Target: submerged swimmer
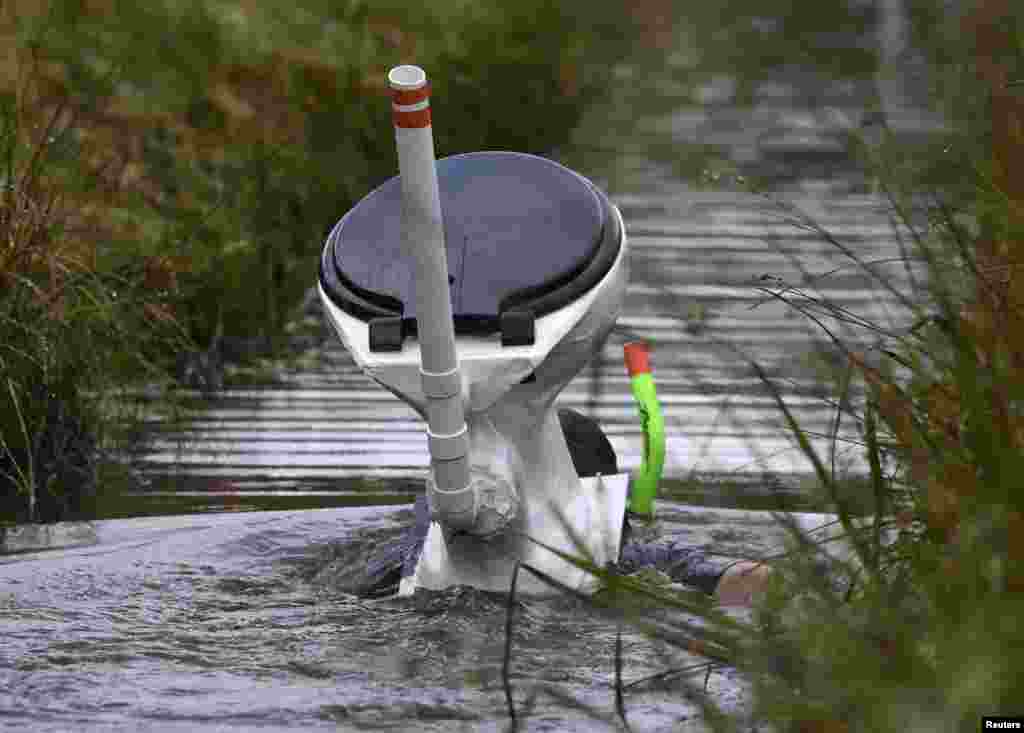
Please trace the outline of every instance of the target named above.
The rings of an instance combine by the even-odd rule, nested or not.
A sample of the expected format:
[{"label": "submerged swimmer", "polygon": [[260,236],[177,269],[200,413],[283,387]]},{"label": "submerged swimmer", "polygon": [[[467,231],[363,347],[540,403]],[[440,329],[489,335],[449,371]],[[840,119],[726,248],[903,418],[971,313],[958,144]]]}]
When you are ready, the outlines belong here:
[{"label": "submerged swimmer", "polygon": [[[656,544],[631,542],[627,517],[624,524],[622,545],[617,569],[624,575],[645,568],[654,568],[667,574],[673,581],[689,585],[717,598],[722,605],[749,605],[766,584],[770,568],[760,563],[733,560],[708,555],[696,548],[673,542]],[[365,577],[354,590],[359,596],[376,598],[397,594],[401,579],[413,574],[430,525],[426,496],[419,496],[414,504],[415,522],[399,540],[371,560],[366,569]],[[562,408],[558,413],[574,467],[581,478],[598,475],[613,475],[619,473],[614,449],[595,421],[575,411]]]}]

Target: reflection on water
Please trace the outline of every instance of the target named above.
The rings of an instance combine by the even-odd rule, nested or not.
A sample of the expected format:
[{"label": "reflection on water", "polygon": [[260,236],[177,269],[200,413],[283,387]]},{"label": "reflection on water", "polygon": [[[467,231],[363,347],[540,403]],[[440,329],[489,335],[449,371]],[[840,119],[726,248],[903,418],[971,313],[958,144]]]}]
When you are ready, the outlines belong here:
[{"label": "reflection on water", "polygon": [[[376,548],[394,539],[412,516],[408,510],[349,508],[314,511],[200,515],[96,522],[94,544],[0,558],[0,726],[33,731],[92,730],[355,730],[378,724],[396,730],[503,730],[507,723],[501,678],[506,596],[459,588],[401,599],[360,600],[345,591]],[[532,686],[544,683],[611,712],[615,624],[590,617],[576,601],[526,599],[517,604],[512,680],[520,710]],[[720,511],[716,517],[665,504],[662,513],[667,536],[737,554],[767,552],[778,537],[765,514]],[[638,691],[626,696],[632,718],[643,730],[690,730],[678,721],[697,723],[697,714],[670,684],[667,689]],[[631,632],[626,634],[624,675],[627,682],[686,661]],[[602,730],[602,726],[540,694],[525,730]],[[730,669],[713,673],[709,684],[729,707],[743,704],[742,687]]]}]

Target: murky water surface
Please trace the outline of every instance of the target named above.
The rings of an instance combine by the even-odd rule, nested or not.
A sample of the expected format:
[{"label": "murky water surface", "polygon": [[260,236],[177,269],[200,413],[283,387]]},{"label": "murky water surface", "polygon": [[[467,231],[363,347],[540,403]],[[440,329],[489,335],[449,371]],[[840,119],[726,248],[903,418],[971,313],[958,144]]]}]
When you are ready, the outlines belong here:
[{"label": "murky water surface", "polygon": [[[344,591],[377,546],[392,539],[412,517],[410,510],[371,507],[292,512],[230,513],[102,521],[78,529],[73,547],[0,556],[0,729],[47,731],[232,731],[393,729],[422,731],[503,730],[508,723],[501,677],[507,596],[462,588],[401,599],[361,600]],[[539,684],[612,713],[615,625],[595,618],[573,600],[526,599],[517,604],[511,679],[519,707]],[[767,515],[729,510],[700,511],[665,503],[660,510],[665,536],[734,554],[768,552],[780,538]],[[640,686],[627,693],[628,711],[639,730],[700,730],[699,713],[686,702],[675,683],[659,690]],[[628,683],[669,668],[697,661],[626,632],[624,647],[624,680]],[[599,730],[615,728],[564,706],[550,694],[539,693],[524,730]],[[743,708],[742,686],[731,669],[713,672],[708,686],[729,708]]]}]

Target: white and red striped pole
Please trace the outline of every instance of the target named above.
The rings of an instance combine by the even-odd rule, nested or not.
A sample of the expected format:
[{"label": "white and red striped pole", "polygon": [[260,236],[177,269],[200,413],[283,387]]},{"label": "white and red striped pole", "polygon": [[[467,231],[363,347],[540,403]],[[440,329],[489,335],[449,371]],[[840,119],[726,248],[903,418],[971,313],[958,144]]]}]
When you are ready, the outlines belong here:
[{"label": "white and red striped pole", "polygon": [[461,380],[457,362],[445,243],[433,140],[429,99],[430,88],[424,71],[418,66],[402,65],[389,70],[388,79],[393,95],[392,106],[402,194],[402,213],[404,254],[414,265],[417,337],[421,352],[420,372],[426,401],[429,446],[434,487],[428,492],[432,513],[448,527],[471,530],[476,521],[478,502],[470,484],[467,429],[465,420]]}]

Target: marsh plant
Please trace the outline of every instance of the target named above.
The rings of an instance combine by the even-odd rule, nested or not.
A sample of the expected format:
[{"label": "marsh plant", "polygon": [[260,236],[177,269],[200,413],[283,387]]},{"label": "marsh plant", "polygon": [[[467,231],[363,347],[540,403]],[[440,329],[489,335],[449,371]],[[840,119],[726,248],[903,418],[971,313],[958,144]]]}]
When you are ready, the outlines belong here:
[{"label": "marsh plant", "polygon": [[[180,347],[186,340],[168,308],[175,273],[169,263],[140,250],[133,236],[133,208],[130,196],[120,184],[121,170],[103,144],[84,135],[88,119],[70,103],[62,72],[39,55],[37,48],[28,42],[10,46],[0,72],[0,201],[0,409],[0,503],[4,519],[54,520],[92,514],[98,486],[111,476],[97,459],[111,447],[112,396],[124,378],[158,377],[161,352]],[[17,11],[5,6],[0,17],[5,42],[18,35]],[[107,100],[96,99],[92,114],[101,114]]]},{"label": "marsh plant", "polygon": [[[748,362],[776,403],[794,443],[813,469],[819,506],[837,515],[838,538],[828,543],[812,540],[787,513],[776,514],[789,539],[785,554],[766,559],[775,571],[748,621],[728,615],[700,594],[595,567],[584,558],[573,559],[603,578],[607,590],[590,602],[594,609],[691,654],[690,662],[664,670],[658,683],[673,684],[700,709],[710,731],[751,730],[751,719],[723,709],[704,689],[707,674],[720,667],[738,668],[753,686],[752,723],[779,732],[975,731],[983,715],[1021,715],[1024,679],[1019,673],[1024,637],[1024,303],[1019,267],[1024,220],[1024,100],[1018,78],[1024,66],[1022,12],[1014,3],[983,0],[944,14],[923,0],[912,4],[915,33],[930,63],[933,95],[950,125],[941,138],[912,149],[886,129],[872,142],[855,130],[848,141],[890,211],[910,289],[790,205],[784,206],[793,225],[832,244],[848,263],[904,304],[912,319],[905,329],[870,321],[800,289],[829,274],[804,272],[803,283],[769,282],[758,285],[769,299],[783,301],[817,328],[832,352],[841,355],[832,372],[832,453],[851,447],[862,455],[866,472],[859,497],[850,497],[830,455],[820,453],[788,407],[778,381],[752,359]],[[615,707],[622,726],[629,727],[629,700],[640,681],[630,679],[616,648]],[[856,428],[853,436],[841,434],[840,425]]]}]

